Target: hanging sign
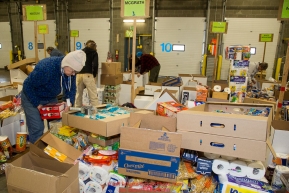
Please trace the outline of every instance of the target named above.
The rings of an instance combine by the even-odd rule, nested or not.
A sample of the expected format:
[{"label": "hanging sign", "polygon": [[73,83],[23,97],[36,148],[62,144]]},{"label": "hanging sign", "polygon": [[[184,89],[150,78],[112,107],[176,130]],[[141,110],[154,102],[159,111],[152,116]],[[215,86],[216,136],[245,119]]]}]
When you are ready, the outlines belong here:
[{"label": "hanging sign", "polygon": [[70,37],[79,37],[79,30],[71,30],[70,33]]},{"label": "hanging sign", "polygon": [[48,34],[49,29],[48,31],[48,25],[46,24],[41,24],[43,25],[38,25],[38,33],[41,34]]},{"label": "hanging sign", "polygon": [[133,31],[129,30],[126,30],[125,33],[125,37],[130,37],[131,39],[133,35]]},{"label": "hanging sign", "polygon": [[289,0],[280,0],[279,4],[278,19],[279,20],[283,21],[285,20],[289,20]]},{"label": "hanging sign", "polygon": [[130,18],[145,18],[149,17],[149,12],[150,0],[121,0],[121,17]]},{"label": "hanging sign", "polygon": [[35,5],[24,5],[22,6],[23,14],[23,20],[26,21],[41,21],[46,20],[46,5],[42,4],[39,4]]},{"label": "hanging sign", "polygon": [[274,34],[259,34],[259,42],[273,42],[273,38]]},{"label": "hanging sign", "polygon": [[210,25],[210,32],[213,33],[225,33],[226,35],[228,27],[228,23],[226,22],[211,22]]}]

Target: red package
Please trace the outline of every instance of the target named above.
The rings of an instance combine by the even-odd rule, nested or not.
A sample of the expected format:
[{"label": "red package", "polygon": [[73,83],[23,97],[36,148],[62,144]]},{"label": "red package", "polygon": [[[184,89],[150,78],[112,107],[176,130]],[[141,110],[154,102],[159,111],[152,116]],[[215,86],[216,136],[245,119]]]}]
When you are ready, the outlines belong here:
[{"label": "red package", "polygon": [[63,111],[59,112],[51,112],[41,113],[41,118],[44,119],[58,119],[62,118],[62,115]]},{"label": "red package", "polygon": [[40,112],[41,114],[54,112],[58,113],[56,112],[61,112],[63,111],[65,107],[64,108],[64,103],[58,103],[56,104],[50,104],[43,106],[40,110]]}]

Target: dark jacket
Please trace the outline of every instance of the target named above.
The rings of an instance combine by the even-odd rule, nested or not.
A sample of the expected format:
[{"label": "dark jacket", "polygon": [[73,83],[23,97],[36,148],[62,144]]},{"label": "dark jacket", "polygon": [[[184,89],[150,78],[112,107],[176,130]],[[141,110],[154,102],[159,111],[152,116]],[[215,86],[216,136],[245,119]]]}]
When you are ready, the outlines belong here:
[{"label": "dark jacket", "polygon": [[98,72],[98,53],[94,50],[88,47],[86,47],[82,50],[86,53],[86,61],[85,65],[79,73],[80,74],[89,73],[93,74],[93,75],[95,78]]},{"label": "dark jacket", "polygon": [[[76,91],[76,80],[75,76],[71,76],[71,86],[70,90],[67,90],[68,82],[68,78],[65,74],[62,79],[61,67],[61,63],[64,57],[48,57],[50,58],[45,58],[39,61],[35,68],[29,75],[25,80],[23,86],[23,90],[25,94],[33,105],[35,108],[39,105],[41,101],[49,101],[55,99],[60,93],[62,88],[64,89],[65,99],[70,98],[71,103],[74,104]],[[60,85],[62,81],[62,86]]]},{"label": "dark jacket", "polygon": [[55,56],[60,57],[60,56],[64,56],[64,54],[59,51],[59,50],[54,48],[51,52],[50,55],[51,57]]}]

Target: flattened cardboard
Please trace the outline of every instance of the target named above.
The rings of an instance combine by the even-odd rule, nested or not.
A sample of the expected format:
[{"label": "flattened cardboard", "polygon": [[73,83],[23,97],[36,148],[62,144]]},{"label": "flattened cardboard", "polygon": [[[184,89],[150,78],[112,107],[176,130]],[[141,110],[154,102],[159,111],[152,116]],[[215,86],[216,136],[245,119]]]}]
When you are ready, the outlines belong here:
[{"label": "flattened cardboard", "polygon": [[106,74],[101,74],[101,84],[104,85],[117,85],[122,84],[123,80],[123,74],[112,75]]},{"label": "flattened cardboard", "polygon": [[10,64],[6,67],[8,67],[8,70],[14,69],[22,66],[25,65],[33,63],[37,62],[36,61],[36,59],[34,58],[29,58],[21,60],[18,62]]},{"label": "flattened cardboard", "polygon": [[[37,151],[35,152],[33,147],[30,151],[6,166],[6,172],[7,184],[8,192],[17,193],[21,192],[28,193],[61,193],[59,192],[66,193],[75,193],[79,192],[78,177],[78,164],[74,165],[60,162],[53,159],[45,158],[44,152]],[[30,145],[33,146],[33,144]]]},{"label": "flattened cardboard", "polygon": [[176,182],[176,178],[178,173],[179,162],[180,160],[179,155],[182,138],[182,136],[178,134],[173,132],[159,131],[147,129],[143,129],[127,127],[121,127],[121,137],[120,142],[121,146],[119,152],[119,157],[118,172],[121,174],[137,177],[150,179],[169,182]]},{"label": "flattened cardboard", "polygon": [[[271,122],[273,117],[272,113],[272,105],[250,104],[221,103],[208,103],[186,111],[179,112],[177,115],[177,126],[178,130],[183,131],[189,131],[198,132],[217,135],[223,136],[234,137],[253,140],[266,141],[268,135],[270,130]],[[212,111],[218,110],[222,110],[226,112],[235,110],[235,108],[240,109],[249,109],[252,107],[259,109],[263,109],[270,106],[271,110],[268,117],[253,116],[241,115],[237,114],[217,113]]]},{"label": "flattened cardboard", "polygon": [[120,127],[123,126],[128,126],[128,120],[130,115],[126,114],[114,117],[109,117],[105,119],[101,120],[96,120],[85,118],[71,114],[71,112],[67,112],[69,113],[63,113],[62,117],[62,121],[63,125],[67,125],[73,127],[87,131],[107,137],[113,136],[119,134],[120,132]]},{"label": "flattened cardboard", "polygon": [[140,125],[141,128],[146,128],[154,130],[162,130],[163,126],[164,127],[171,132],[176,132],[177,127],[177,122],[176,118],[167,117],[157,116],[151,113],[144,114],[137,112],[139,113],[131,113],[130,116],[129,121],[129,125],[130,127],[134,127],[138,122],[141,122]]},{"label": "flattened cardboard", "polygon": [[[178,130],[177,132],[182,134],[182,148],[211,153],[229,156],[247,159],[253,160],[264,161],[266,160],[266,148],[267,146],[266,141],[260,141],[244,139],[239,138],[222,136],[218,135],[200,133],[196,132],[192,132],[180,131]],[[211,146],[217,145],[221,147]]]},{"label": "flattened cardboard", "polygon": [[102,66],[101,70],[102,74],[109,74],[114,75],[121,74],[121,62],[109,62],[111,63],[106,62],[102,62]]},{"label": "flattened cardboard", "polygon": [[264,104],[272,104],[272,105],[276,106],[277,103],[274,101],[265,100],[254,98],[250,98],[246,97],[245,99],[244,97],[244,103],[249,103]]}]

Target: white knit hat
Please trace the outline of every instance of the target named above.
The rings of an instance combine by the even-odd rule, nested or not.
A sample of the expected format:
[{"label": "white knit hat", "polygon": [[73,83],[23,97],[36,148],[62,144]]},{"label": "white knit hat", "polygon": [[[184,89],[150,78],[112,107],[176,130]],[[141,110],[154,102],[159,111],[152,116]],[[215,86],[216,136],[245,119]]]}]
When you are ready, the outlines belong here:
[{"label": "white knit hat", "polygon": [[81,71],[85,64],[86,60],[86,53],[81,50],[78,50],[71,52],[66,55],[62,61],[61,66],[62,68],[67,66],[70,67],[77,72]]}]

